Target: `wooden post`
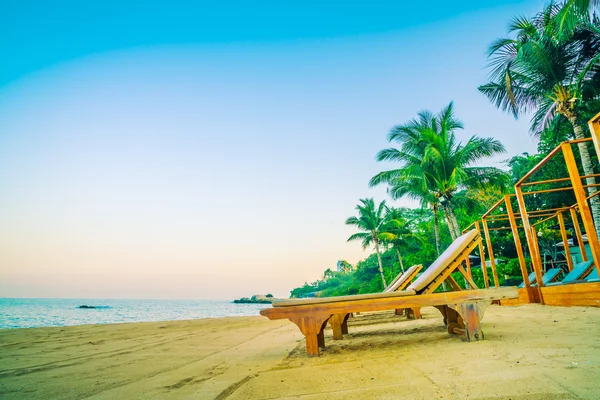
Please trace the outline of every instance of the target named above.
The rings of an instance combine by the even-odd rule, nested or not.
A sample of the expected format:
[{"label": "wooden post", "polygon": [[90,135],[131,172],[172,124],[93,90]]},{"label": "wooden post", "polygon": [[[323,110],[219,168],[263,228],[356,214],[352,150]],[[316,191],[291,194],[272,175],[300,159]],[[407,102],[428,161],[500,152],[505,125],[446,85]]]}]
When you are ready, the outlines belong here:
[{"label": "wooden post", "polygon": [[[523,195],[521,186],[517,184],[515,187],[515,191],[521,215],[522,224],[524,229],[528,247],[531,255],[532,265],[534,271],[540,270],[541,268],[536,269],[535,265],[541,261],[535,257],[535,251],[533,241],[532,232]],[[524,282],[526,282],[526,287],[528,288],[528,292],[531,291],[529,282],[526,276],[524,276]],[[544,305],[543,296],[541,290],[538,290],[539,294],[540,303]],[[541,277],[538,277],[536,272],[536,279],[541,279]],[[532,298],[532,293],[529,293],[530,299]]]},{"label": "wooden post", "polygon": [[468,256],[465,260],[467,267],[467,273],[472,280],[471,264]]},{"label": "wooden post", "polygon": [[[481,240],[479,243],[479,249],[481,264],[481,266],[483,274],[484,283],[486,288],[489,288],[489,279],[488,277],[486,264],[484,250],[483,245]],[[480,236],[481,236],[481,230],[479,226],[479,221],[475,221],[475,226]]]},{"label": "wooden post", "polygon": [[592,140],[598,157],[600,160],[600,113],[597,113],[588,123],[590,129]]},{"label": "wooden post", "polygon": [[564,245],[565,251],[565,255],[569,271],[572,271],[573,267],[573,263],[568,242],[568,238],[566,232],[564,220],[564,217],[561,211],[557,215],[561,233],[561,235]]},{"label": "wooden post", "polygon": [[[523,252],[522,245],[520,240],[518,228],[512,207],[510,195],[506,195],[504,199],[510,224],[511,230],[512,231],[517,253],[523,278],[524,283],[526,288],[529,288],[530,284],[528,276],[529,274],[526,264]],[[530,290],[528,289],[527,294],[528,302],[532,304],[532,300]]]},{"label": "wooden post", "polygon": [[489,259],[491,264],[495,287],[500,287],[499,283],[496,267],[492,244],[490,238],[489,232],[486,220],[485,218],[482,218],[482,225],[484,230],[485,236],[488,252]]},{"label": "wooden post", "polygon": [[568,142],[561,145],[563,151],[564,157],[572,184],[575,196],[577,200],[578,206],[586,232],[592,255],[597,270],[600,274],[600,245],[594,224],[590,208],[588,204],[586,191],[585,191],[575,160],[571,146]]},{"label": "wooden post", "polygon": [[540,263],[534,263],[534,269],[536,276],[537,287],[544,287],[543,281],[543,277],[544,273],[543,266],[541,262],[541,254],[539,247],[539,242],[537,234],[537,230],[535,226],[531,226],[532,235],[534,247],[535,255],[536,259],[540,260]]},{"label": "wooden post", "polygon": [[570,208],[571,217],[579,247],[581,256],[583,261],[588,261],[587,252],[583,240],[582,234],[577,215],[575,208]]}]

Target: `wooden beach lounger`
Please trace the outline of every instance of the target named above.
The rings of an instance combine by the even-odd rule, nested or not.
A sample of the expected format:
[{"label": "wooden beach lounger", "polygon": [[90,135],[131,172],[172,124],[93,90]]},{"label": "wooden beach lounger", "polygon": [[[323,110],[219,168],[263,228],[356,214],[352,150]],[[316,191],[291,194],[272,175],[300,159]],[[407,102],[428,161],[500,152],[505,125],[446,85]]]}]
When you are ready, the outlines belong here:
[{"label": "wooden beach lounger", "polygon": [[[306,339],[307,352],[309,356],[319,356],[319,347],[325,347],[323,329],[330,318],[335,335],[340,336],[347,331],[346,319],[349,314],[355,312],[377,311],[408,308],[420,308],[426,306],[434,306],[441,312],[449,333],[462,335],[466,341],[475,341],[484,339],[480,324],[485,308],[491,301],[519,297],[515,287],[462,291],[457,282],[450,274],[458,271],[472,288],[478,288],[461,264],[479,244],[481,239],[477,231],[471,230],[455,240],[441,256],[418,278],[403,291],[327,298],[293,299],[273,302],[273,307],[261,310],[260,314],[271,319],[288,319],[299,327]],[[451,292],[433,293],[445,280],[455,291]]]},{"label": "wooden beach lounger", "polygon": [[404,290],[413,280],[415,278],[422,268],[422,265],[414,265],[409,268],[403,273],[399,274],[388,286],[383,292],[387,293]]},{"label": "wooden beach lounger", "polygon": [[573,268],[561,281],[557,282],[558,281],[548,283],[547,286],[553,286],[565,284],[577,283],[582,281],[590,272],[594,267],[593,260],[589,260],[591,261],[586,261],[576,264]]},{"label": "wooden beach lounger", "polygon": [[[563,272],[562,268],[555,268],[548,270],[542,277],[543,282],[544,286],[546,286],[551,283],[556,281],[560,276]],[[537,286],[537,282],[535,282],[530,284],[533,287]]]},{"label": "wooden beach lounger", "polygon": [[[388,293],[398,291],[403,291],[417,276],[423,266],[419,264],[411,266],[405,273],[398,275],[384,291],[384,293]],[[347,333],[347,327],[346,323],[348,315],[344,316],[344,320],[341,323],[343,328],[337,329],[337,319],[341,316],[335,315],[330,319],[330,323],[334,331],[334,340],[342,340],[342,333]],[[405,312],[408,319],[421,318],[420,310],[406,309],[396,309],[396,314],[401,316]]]}]

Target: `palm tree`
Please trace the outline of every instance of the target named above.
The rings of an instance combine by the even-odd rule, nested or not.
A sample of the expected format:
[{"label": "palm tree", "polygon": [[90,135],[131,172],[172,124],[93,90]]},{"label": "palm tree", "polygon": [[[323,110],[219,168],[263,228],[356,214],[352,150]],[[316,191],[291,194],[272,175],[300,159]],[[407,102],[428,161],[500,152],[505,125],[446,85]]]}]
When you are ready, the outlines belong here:
[{"label": "palm tree", "polygon": [[[490,82],[478,88],[497,107],[518,117],[524,113],[533,112],[530,131],[537,135],[550,126],[557,115],[567,119],[573,127],[574,136],[579,140],[589,135],[581,120],[581,110],[585,102],[600,98],[600,26],[597,15],[591,12],[596,1],[578,1],[570,0],[561,5],[550,3],[543,11],[532,18],[517,17],[512,20],[509,31],[514,37],[498,39],[489,46],[488,53]],[[584,174],[590,176],[594,173],[587,143],[578,143]],[[594,197],[590,200],[595,225],[600,227],[600,198]],[[585,180],[588,185],[595,185],[595,178],[589,177]],[[590,194],[596,193],[597,187],[589,186]]]},{"label": "palm tree", "polygon": [[369,185],[371,187],[384,183],[388,184],[387,192],[393,200],[397,200],[404,197],[414,200],[419,201],[422,209],[431,209],[434,221],[434,231],[436,250],[436,254],[440,256],[440,240],[439,217],[439,199],[429,187],[427,183],[427,176],[423,175],[423,177],[403,180],[397,178],[396,169],[379,173],[370,180]]},{"label": "palm tree", "polygon": [[460,237],[461,231],[453,207],[453,197],[458,190],[494,185],[504,189],[508,181],[506,173],[494,167],[477,167],[472,165],[485,158],[505,151],[504,146],[497,140],[472,136],[465,145],[457,141],[453,131],[464,128],[462,124],[454,115],[452,102],[436,115],[428,111],[421,112],[418,119],[414,119],[405,124],[394,127],[388,136],[389,141],[397,141],[400,145],[400,149],[390,148],[380,151],[377,156],[377,161],[394,161],[402,163],[400,168],[383,172],[372,178],[370,184],[388,183],[398,197],[407,196],[411,197],[423,195],[428,203],[434,203],[435,199],[444,212],[452,238]]},{"label": "palm tree", "polygon": [[356,233],[350,236],[347,241],[351,241],[360,240],[364,249],[373,244],[376,250],[379,266],[379,270],[383,284],[383,287],[387,287],[383,269],[380,251],[380,245],[382,240],[391,240],[395,237],[384,230],[384,222],[385,224],[384,214],[386,209],[385,200],[377,206],[372,198],[368,199],[360,199],[360,204],[356,206],[358,213],[358,217],[353,216],[348,218],[345,223],[348,225],[353,225],[363,232]]},{"label": "palm tree", "polygon": [[393,235],[393,239],[386,241],[386,243],[390,244],[395,251],[397,255],[402,274],[405,272],[403,261],[400,250],[409,246],[411,242],[415,242],[418,239],[413,233],[410,227],[410,222],[403,217],[403,210],[396,208],[388,207],[385,216],[385,231]]}]

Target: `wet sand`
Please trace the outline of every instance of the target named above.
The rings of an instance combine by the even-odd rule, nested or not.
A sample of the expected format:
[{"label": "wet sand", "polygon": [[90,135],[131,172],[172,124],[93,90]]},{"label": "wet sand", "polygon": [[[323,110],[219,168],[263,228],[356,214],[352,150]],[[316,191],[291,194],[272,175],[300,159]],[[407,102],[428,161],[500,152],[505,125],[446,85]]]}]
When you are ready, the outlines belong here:
[{"label": "wet sand", "polygon": [[437,310],[430,308],[423,309],[424,320],[409,321],[390,312],[357,315],[349,321],[349,333],[342,341],[333,341],[330,329],[325,333],[327,347],[319,358],[306,358],[303,338],[296,326],[287,320],[270,321],[263,317],[224,318],[203,320],[7,330],[0,331],[0,398],[5,399],[171,399],[288,399],[540,399],[600,399],[600,309],[581,307],[568,308],[528,305],[516,307],[489,306],[483,324],[486,341],[465,344],[456,336],[448,335]]}]

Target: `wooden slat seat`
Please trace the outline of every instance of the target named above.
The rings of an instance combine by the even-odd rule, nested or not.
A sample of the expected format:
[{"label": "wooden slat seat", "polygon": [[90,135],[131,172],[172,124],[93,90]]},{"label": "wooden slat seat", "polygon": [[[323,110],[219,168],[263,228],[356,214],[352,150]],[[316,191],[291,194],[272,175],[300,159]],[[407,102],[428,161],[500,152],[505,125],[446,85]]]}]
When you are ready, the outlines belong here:
[{"label": "wooden slat seat", "polygon": [[375,293],[367,294],[353,295],[330,297],[318,298],[318,297],[298,299],[289,299],[273,301],[272,307],[291,307],[303,305],[324,304],[336,303],[345,301],[360,300],[366,300],[382,298],[391,298],[396,297],[409,296],[417,294],[414,290],[405,291]]},{"label": "wooden slat seat", "polygon": [[400,288],[406,287],[418,273],[422,267],[422,265],[415,265],[406,270],[406,272],[399,274],[391,284],[381,293],[376,293],[353,295],[320,298],[318,297],[298,299],[291,299],[277,300],[272,303],[272,307],[282,307],[302,305],[313,304],[319,304],[336,302],[348,300],[375,299],[375,298],[403,296],[416,294],[416,292],[411,290],[405,291],[396,291]]}]

